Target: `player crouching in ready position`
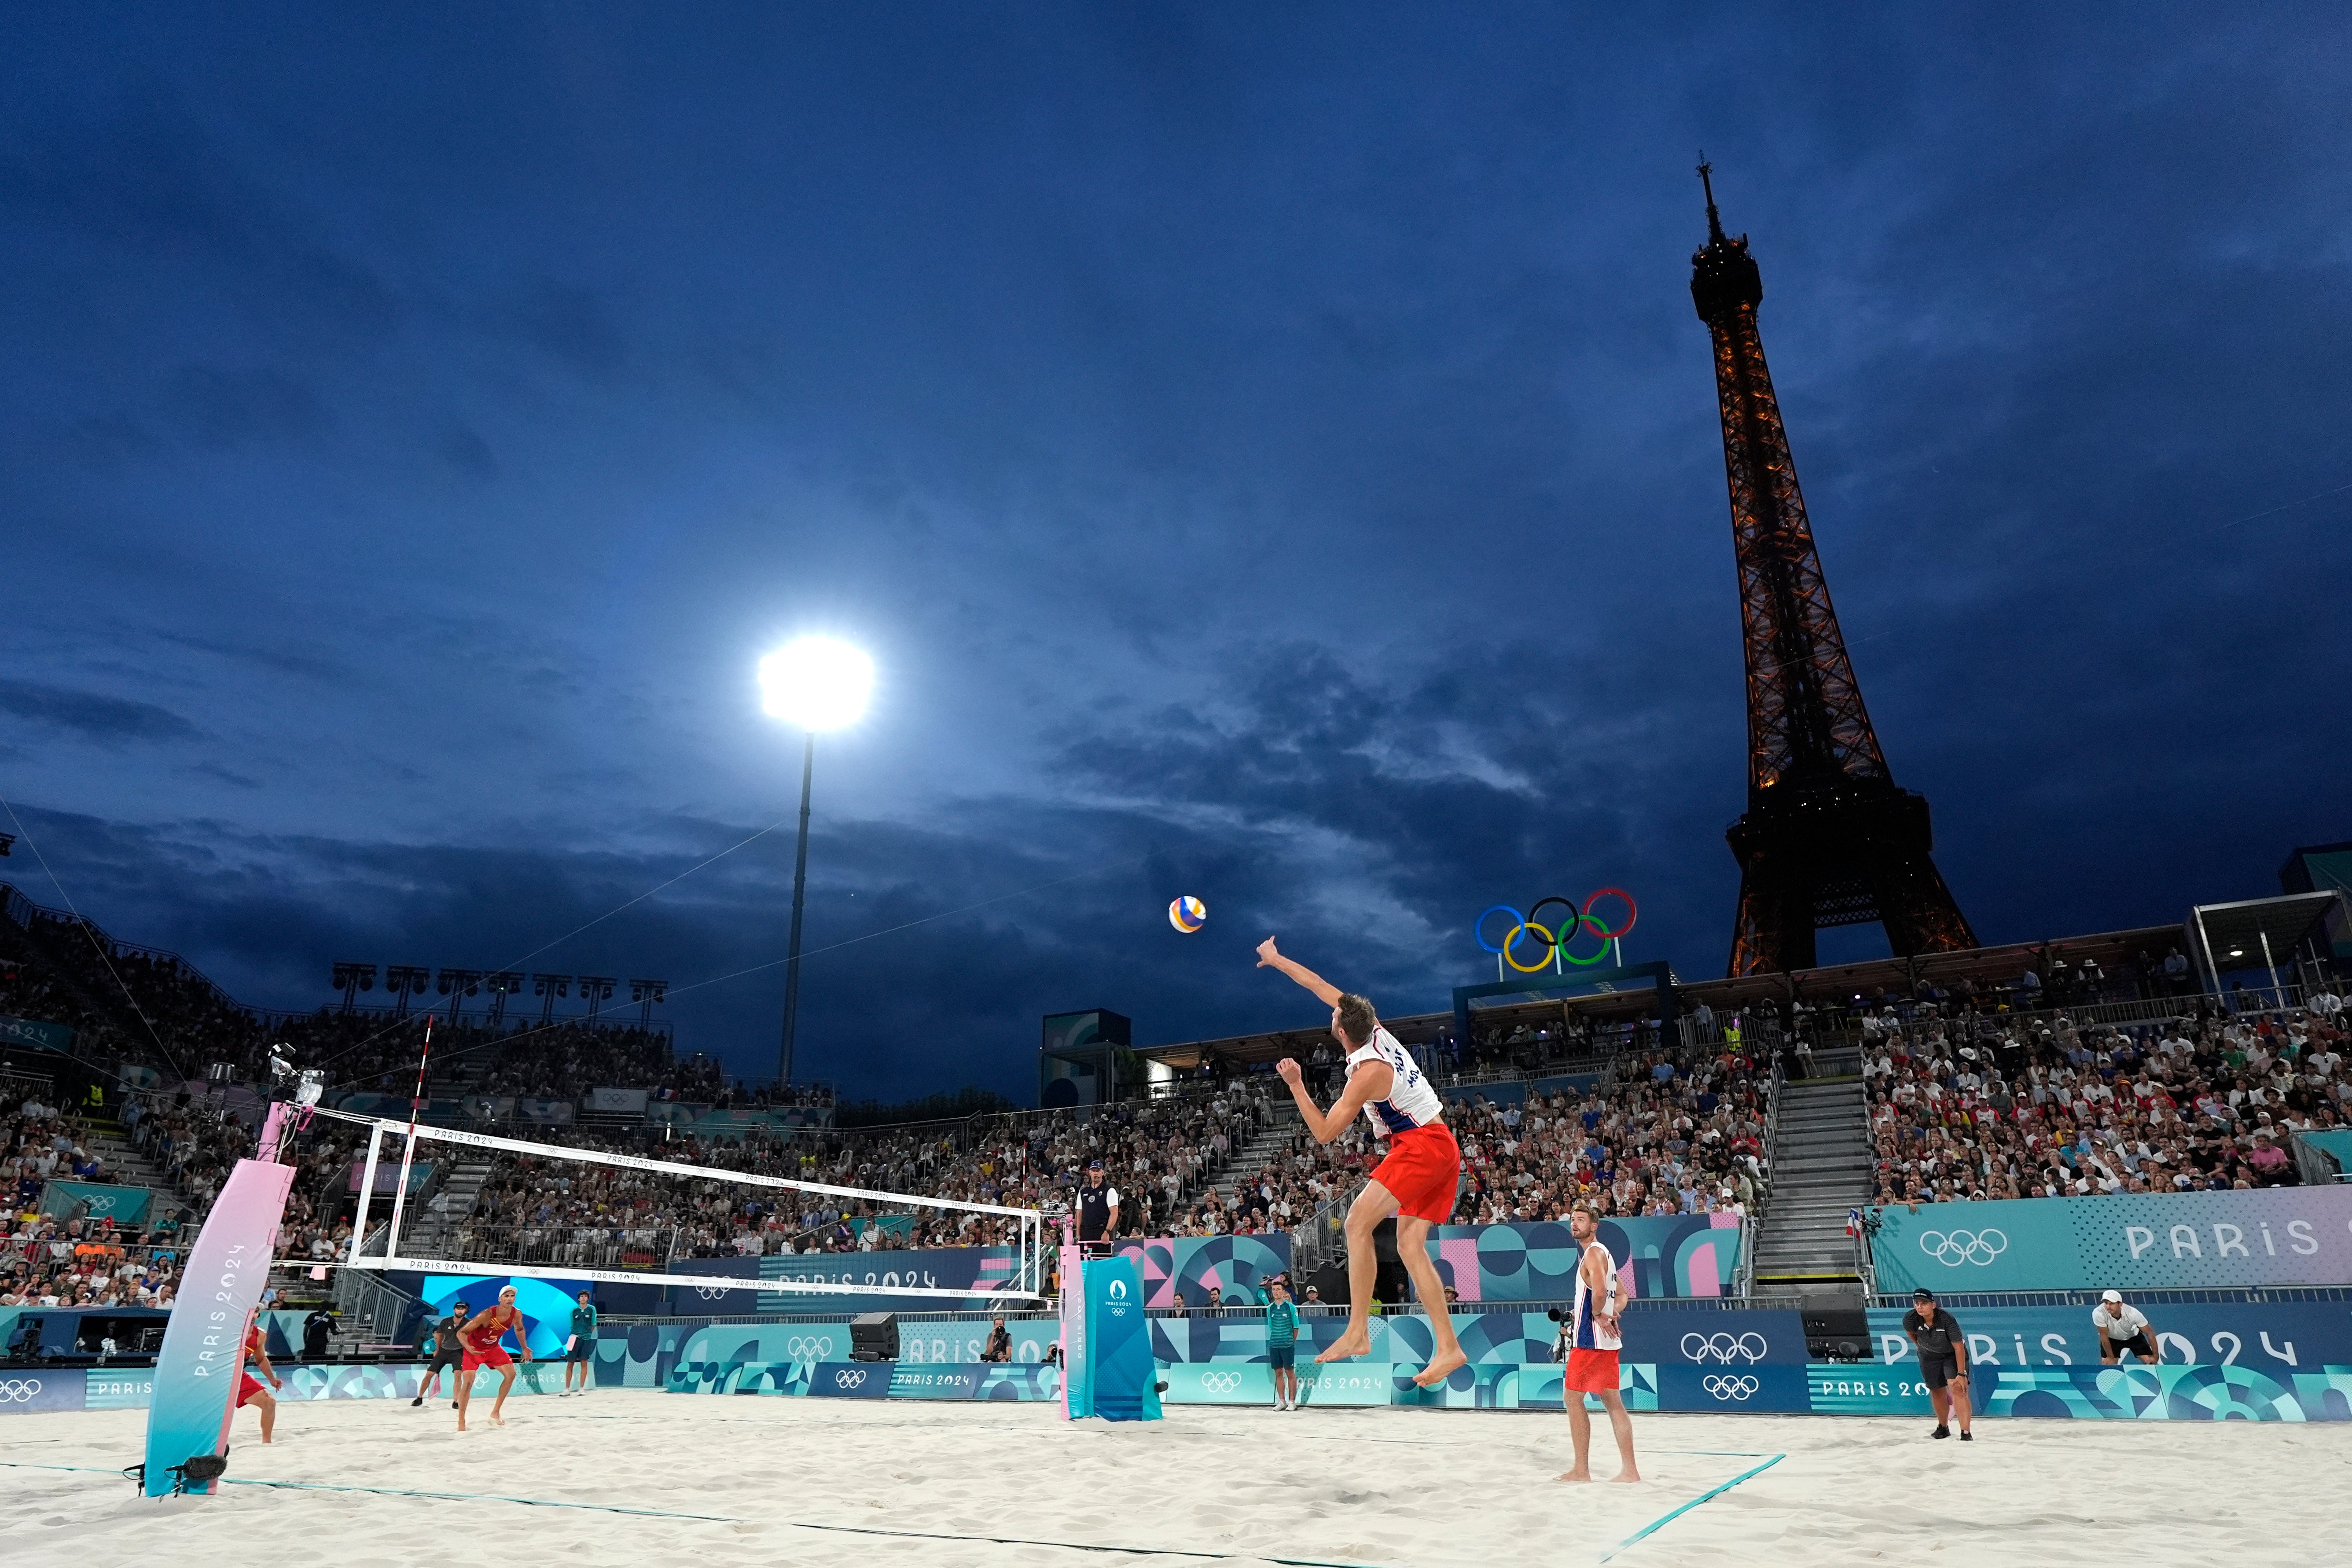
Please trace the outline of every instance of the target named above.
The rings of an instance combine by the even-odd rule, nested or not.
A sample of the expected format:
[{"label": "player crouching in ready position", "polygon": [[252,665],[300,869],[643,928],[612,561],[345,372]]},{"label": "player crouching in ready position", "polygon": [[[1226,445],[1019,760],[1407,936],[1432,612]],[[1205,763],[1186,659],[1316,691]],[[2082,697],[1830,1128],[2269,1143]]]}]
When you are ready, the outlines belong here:
[{"label": "player crouching in ready position", "polygon": [[467,1432],[467,1419],[476,1373],[484,1365],[500,1370],[501,1380],[490,1416],[494,1424],[503,1426],[502,1407],[517,1376],[515,1365],[500,1342],[509,1329],[514,1332],[523,1361],[531,1361],[526,1324],[516,1304],[518,1291],[510,1285],[500,1291],[497,1304],[473,1316],[457,1333],[465,1353],[457,1384],[457,1430]]},{"label": "player crouching in ready position", "polygon": [[1460,1148],[1442,1118],[1443,1102],[1405,1048],[1381,1026],[1368,999],[1339,991],[1313,972],[1280,954],[1271,936],[1257,950],[1260,966],[1277,968],[1332,1008],[1331,1032],[1345,1050],[1348,1077],[1342,1095],[1327,1114],[1302,1084],[1299,1064],[1287,1058],[1276,1064],[1317,1142],[1328,1145],[1346,1131],[1360,1110],[1387,1143],[1389,1152],[1350,1208],[1347,1226],[1351,1317],[1341,1338],[1316,1357],[1320,1363],[1362,1356],[1370,1352],[1369,1308],[1378,1268],[1372,1232],[1382,1220],[1396,1215],[1398,1251],[1432,1326],[1433,1356],[1414,1379],[1420,1386],[1433,1386],[1466,1362],[1451,1321],[1441,1278],[1426,1247],[1430,1227],[1447,1221],[1456,1202],[1461,1166]]}]

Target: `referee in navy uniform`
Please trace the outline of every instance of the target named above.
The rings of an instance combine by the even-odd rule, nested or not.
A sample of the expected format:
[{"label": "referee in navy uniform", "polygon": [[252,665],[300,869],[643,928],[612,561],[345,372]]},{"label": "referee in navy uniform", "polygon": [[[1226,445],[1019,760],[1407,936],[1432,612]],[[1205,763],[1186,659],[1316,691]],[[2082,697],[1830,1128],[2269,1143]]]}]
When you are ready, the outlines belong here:
[{"label": "referee in navy uniform", "polygon": [[1915,1306],[1902,1320],[1902,1330],[1917,1350],[1922,1381],[1927,1388],[1938,1422],[1931,1436],[1938,1440],[1949,1436],[1949,1419],[1956,1415],[1961,1442],[1972,1442],[1967,1342],[1964,1333],[1949,1313],[1939,1309],[1933,1292],[1924,1288],[1915,1290]]},{"label": "referee in navy uniform", "polygon": [[1116,1231],[1120,1199],[1118,1191],[1108,1183],[1104,1161],[1094,1158],[1078,1190],[1075,1204],[1077,1218],[1077,1238],[1081,1246],[1105,1249]]}]

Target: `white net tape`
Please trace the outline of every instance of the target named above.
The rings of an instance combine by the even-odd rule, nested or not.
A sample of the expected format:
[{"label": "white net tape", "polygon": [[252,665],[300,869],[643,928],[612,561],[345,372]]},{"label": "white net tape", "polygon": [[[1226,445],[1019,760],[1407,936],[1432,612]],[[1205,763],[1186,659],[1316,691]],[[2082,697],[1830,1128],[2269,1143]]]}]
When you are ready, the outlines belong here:
[{"label": "white net tape", "polygon": [[[349,1254],[342,1266],[364,1270],[500,1275],[688,1287],[706,1293],[741,1290],[780,1293],[936,1298],[959,1301],[1040,1299],[1046,1241],[1044,1217],[1035,1210],[812,1182],[428,1126],[409,1127],[408,1123],[319,1108],[315,1114],[372,1128]],[[1016,1222],[1016,1258],[1009,1278],[965,1289],[714,1274],[679,1274],[647,1268],[606,1268],[591,1266],[402,1257],[399,1248],[410,1165],[417,1147],[430,1141],[510,1152],[557,1162],[610,1166],[724,1185],[784,1190],[889,1205],[987,1215]],[[368,1215],[386,1134],[404,1141],[382,1252],[367,1254]],[[740,1261],[749,1269],[757,1267],[748,1257]]]}]

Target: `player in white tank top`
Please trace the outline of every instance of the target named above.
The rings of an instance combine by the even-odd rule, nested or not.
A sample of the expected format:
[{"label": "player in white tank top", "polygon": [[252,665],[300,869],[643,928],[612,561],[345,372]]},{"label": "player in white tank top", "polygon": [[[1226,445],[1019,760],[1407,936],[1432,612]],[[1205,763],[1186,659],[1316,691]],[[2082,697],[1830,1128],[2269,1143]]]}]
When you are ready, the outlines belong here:
[{"label": "player in white tank top", "polygon": [[1379,1166],[1351,1205],[1348,1218],[1350,1313],[1346,1331],[1315,1358],[1320,1363],[1370,1353],[1370,1302],[1377,1268],[1372,1233],[1382,1220],[1395,1216],[1398,1252],[1430,1324],[1431,1354],[1414,1378],[1423,1387],[1441,1384],[1467,1363],[1447,1310],[1444,1284],[1427,1247],[1430,1228],[1449,1217],[1458,1198],[1462,1156],[1452,1133],[1443,1121],[1443,1102],[1408,1051],[1382,1027],[1366,998],[1342,993],[1313,972],[1279,953],[1271,936],[1258,948],[1259,966],[1277,968],[1332,1008],[1331,1031],[1347,1054],[1348,1079],[1339,1099],[1326,1112],[1306,1089],[1298,1062],[1286,1058],[1276,1064],[1311,1134],[1325,1145],[1347,1132],[1360,1109],[1389,1147]]},{"label": "player in white tank top", "polygon": [[1392,1069],[1391,1088],[1383,1099],[1367,1100],[1362,1111],[1380,1137],[1437,1122],[1443,1118],[1443,1102],[1408,1051],[1383,1027],[1376,1027],[1370,1043],[1349,1053],[1345,1065],[1351,1076],[1360,1063],[1378,1060]]}]

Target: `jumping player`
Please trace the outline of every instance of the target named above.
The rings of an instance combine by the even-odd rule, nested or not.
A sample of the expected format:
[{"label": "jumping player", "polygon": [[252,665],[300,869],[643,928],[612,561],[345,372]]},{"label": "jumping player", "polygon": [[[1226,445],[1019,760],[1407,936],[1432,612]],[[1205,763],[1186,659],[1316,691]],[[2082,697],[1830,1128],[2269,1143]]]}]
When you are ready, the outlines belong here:
[{"label": "jumping player", "polygon": [[1580,1248],[1573,1304],[1573,1330],[1564,1379],[1563,1402],[1570,1417],[1575,1466],[1558,1479],[1570,1482],[1590,1481],[1591,1424],[1583,1395],[1590,1394],[1600,1399],[1609,1415],[1622,1463],[1617,1482],[1638,1482],[1632,1424],[1620,1393],[1621,1285],[1614,1258],[1597,1238],[1597,1214],[1591,1206],[1580,1203],[1570,1208],[1570,1229]]},{"label": "jumping player", "polygon": [[1431,1324],[1433,1342],[1432,1358],[1414,1379],[1422,1387],[1436,1384],[1466,1362],[1451,1321],[1443,1283],[1425,1245],[1430,1227],[1448,1220],[1456,1203],[1461,1167],[1460,1148],[1442,1118],[1443,1103],[1403,1047],[1381,1026],[1370,1002],[1360,994],[1343,994],[1315,973],[1280,954],[1272,936],[1257,948],[1260,967],[1275,967],[1332,1007],[1331,1032],[1347,1053],[1348,1078],[1342,1095],[1326,1114],[1304,1088],[1299,1065],[1288,1058],[1276,1064],[1313,1137],[1327,1145],[1346,1131],[1360,1110],[1390,1151],[1350,1208],[1346,1224],[1351,1301],[1349,1326],[1340,1338],[1316,1357],[1322,1363],[1370,1353],[1369,1307],[1377,1272],[1373,1231],[1390,1215],[1397,1217],[1398,1251]]},{"label": "jumping player", "polygon": [[516,1368],[500,1342],[509,1327],[514,1331],[523,1361],[531,1361],[525,1322],[515,1303],[518,1290],[510,1285],[501,1290],[496,1305],[472,1316],[457,1333],[465,1352],[457,1387],[458,1431],[467,1431],[466,1419],[477,1370],[486,1365],[501,1369],[501,1382],[492,1410],[493,1424],[503,1425],[502,1405],[516,1379]]},{"label": "jumping player", "polygon": [[243,1348],[236,1406],[240,1408],[251,1402],[258,1411],[262,1443],[268,1445],[273,1441],[276,1402],[273,1394],[242,1367],[242,1360],[257,1361],[271,1389],[282,1388],[282,1382],[272,1367],[267,1353],[261,1326],[257,1322],[248,1324]]}]

